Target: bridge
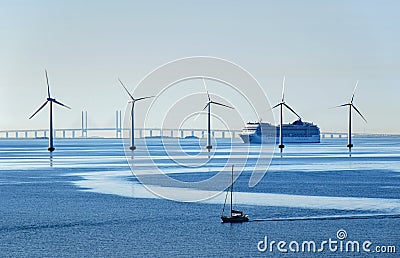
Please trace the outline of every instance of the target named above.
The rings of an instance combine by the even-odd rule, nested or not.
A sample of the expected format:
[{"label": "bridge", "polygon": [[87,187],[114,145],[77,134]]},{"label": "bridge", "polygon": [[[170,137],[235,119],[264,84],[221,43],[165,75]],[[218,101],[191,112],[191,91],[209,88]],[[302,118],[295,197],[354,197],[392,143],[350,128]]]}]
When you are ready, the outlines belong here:
[{"label": "bridge", "polygon": [[[88,128],[88,115],[87,111],[81,111],[81,128],[70,128],[54,129],[54,138],[73,138],[95,138],[99,137],[106,138],[123,138],[123,132],[128,133],[126,136],[130,135],[130,128],[122,128],[122,114],[121,110],[115,111],[115,127],[95,128]],[[188,136],[194,136],[199,138],[203,138],[207,137],[206,129],[181,129],[183,128],[175,129],[146,128],[135,128],[135,138],[156,137],[165,137],[184,138]],[[11,129],[9,130],[0,130],[0,139],[27,139],[48,138],[48,129]],[[242,130],[237,129],[233,130],[217,130],[219,129],[211,131],[214,138],[238,138],[239,134]],[[347,138],[348,136],[347,132],[321,132],[321,138]],[[397,136],[399,135],[365,134],[353,133],[353,136],[358,137],[385,136]]]},{"label": "bridge", "polygon": [[[124,138],[123,133],[126,133],[127,139],[130,134],[130,128],[123,128],[122,123],[122,113],[120,110],[115,111],[115,127],[93,128],[88,128],[88,111],[81,111],[81,128],[68,128],[54,129],[54,138],[70,139],[81,138]],[[177,129],[143,128],[135,128],[135,138],[156,137],[165,137],[184,138],[188,136],[203,138],[207,137],[206,128],[198,129],[185,129],[181,128]],[[12,129],[10,130],[0,130],[0,139],[32,139],[45,138],[49,137],[49,129]],[[240,130],[213,130],[212,134],[214,138],[234,138],[239,137]]]},{"label": "bridge", "polygon": [[[64,139],[73,138],[71,139],[80,138],[123,138],[123,132],[127,133],[126,136],[130,135],[130,129],[117,126],[118,127],[98,128],[68,128],[54,129],[54,137]],[[178,129],[143,128],[142,128],[135,128],[135,138],[157,137],[161,137],[184,138],[189,136],[201,138],[207,138],[207,133],[206,129],[187,129],[182,128]],[[0,130],[0,139],[31,139],[46,138],[50,135],[48,129],[12,129],[10,130]],[[239,134],[242,130],[237,129],[235,130],[225,130],[217,129],[212,131],[213,138],[238,138]],[[347,138],[347,133],[339,132],[321,132],[321,138]],[[353,134],[353,136],[366,136],[366,134]]]},{"label": "bridge", "polygon": [[[60,138],[64,139],[73,138],[71,139],[80,138],[123,138],[123,132],[129,133],[125,135],[130,135],[130,129],[118,127],[114,128],[70,128],[54,129],[54,138]],[[201,138],[207,137],[207,129],[178,129],[142,128],[135,128],[135,138],[157,137],[161,137],[184,138],[189,136]],[[13,130],[0,130],[0,139],[33,139],[46,138],[50,135],[48,129],[15,129]],[[214,138],[234,138],[239,137],[240,130],[217,130],[219,129],[211,131]]]}]

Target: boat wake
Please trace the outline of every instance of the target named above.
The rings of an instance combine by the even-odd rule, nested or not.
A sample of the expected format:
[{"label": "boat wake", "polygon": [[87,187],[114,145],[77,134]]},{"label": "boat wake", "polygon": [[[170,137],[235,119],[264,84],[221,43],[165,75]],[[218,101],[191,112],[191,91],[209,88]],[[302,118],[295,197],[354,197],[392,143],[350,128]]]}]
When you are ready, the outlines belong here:
[{"label": "boat wake", "polygon": [[379,219],[396,218],[400,218],[400,214],[350,214],[348,215],[331,215],[321,216],[299,217],[288,217],[274,218],[254,219],[249,221],[253,222],[257,222],[274,221],[295,221],[316,220],[332,220],[353,219]]}]

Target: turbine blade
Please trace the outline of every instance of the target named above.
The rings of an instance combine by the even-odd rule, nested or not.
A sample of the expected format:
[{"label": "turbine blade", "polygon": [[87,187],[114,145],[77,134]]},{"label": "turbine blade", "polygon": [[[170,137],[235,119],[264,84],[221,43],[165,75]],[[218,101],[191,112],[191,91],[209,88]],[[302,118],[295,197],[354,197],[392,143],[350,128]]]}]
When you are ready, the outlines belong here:
[{"label": "turbine blade", "polygon": [[211,101],[208,90],[207,89],[206,83],[204,77],[202,77],[203,84],[208,97],[208,100]]},{"label": "turbine blade", "polygon": [[211,101],[210,103],[222,106],[229,108],[234,109],[234,108],[227,105],[216,102]]},{"label": "turbine blade", "polygon": [[[202,111],[198,112],[198,113],[194,119],[193,121],[197,121],[197,120],[199,117],[203,112]],[[204,110],[204,109],[203,108],[203,110]]]},{"label": "turbine blade", "polygon": [[29,118],[30,119],[34,117],[39,111],[45,107],[48,101],[46,101],[36,110],[37,111],[33,113]]},{"label": "turbine blade", "polygon": [[276,104],[273,108],[272,106],[271,110],[281,105],[283,103],[280,103]]},{"label": "turbine blade", "polygon": [[353,91],[353,96],[352,94],[351,102],[349,103],[353,103],[355,92],[357,88],[358,84],[359,81],[357,79],[355,87]]},{"label": "turbine blade", "polygon": [[284,102],[284,97],[285,83],[285,75],[283,78],[282,94],[282,102]]},{"label": "turbine blade", "polygon": [[50,88],[49,83],[47,70],[45,68],[45,74],[46,78],[47,88],[48,98],[50,98],[51,97],[50,92]]},{"label": "turbine blade", "polygon": [[354,108],[357,113],[361,116],[363,120],[367,123],[367,120],[365,118],[357,108],[352,104],[351,106]]},{"label": "turbine blade", "polygon": [[302,118],[290,107],[285,103],[282,104],[286,107],[292,112],[300,119]]},{"label": "turbine blade", "polygon": [[70,109],[71,109],[71,108],[64,104],[60,102],[55,99],[52,100],[52,101],[57,104],[67,108]]},{"label": "turbine blade", "polygon": [[119,78],[118,79],[120,83],[123,87],[127,93],[131,98],[133,100],[135,100],[133,96],[132,96],[128,90]]},{"label": "turbine blade", "polygon": [[201,110],[203,111],[209,106],[211,102],[208,102],[204,108]]},{"label": "turbine blade", "polygon": [[156,97],[154,96],[146,96],[148,97],[143,97],[136,99],[134,99],[135,102],[138,101],[146,99]]},{"label": "turbine blade", "polygon": [[209,103],[210,101],[211,103],[211,99],[208,91],[206,91]]},{"label": "turbine blade", "polygon": [[345,104],[344,104],[337,106],[331,108],[331,109],[334,108],[342,107],[350,105],[351,104],[347,103]]}]

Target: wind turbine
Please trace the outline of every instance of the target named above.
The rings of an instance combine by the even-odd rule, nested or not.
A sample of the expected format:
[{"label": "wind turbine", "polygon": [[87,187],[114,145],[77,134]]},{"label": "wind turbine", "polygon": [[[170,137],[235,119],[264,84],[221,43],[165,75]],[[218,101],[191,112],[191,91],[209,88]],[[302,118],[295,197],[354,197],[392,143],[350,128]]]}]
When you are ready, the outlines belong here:
[{"label": "wind turbine", "polygon": [[118,79],[120,83],[123,87],[129,96],[130,96],[131,100],[128,101],[131,103],[132,103],[131,110],[131,130],[130,145],[129,149],[133,151],[134,149],[135,151],[136,147],[134,144],[134,111],[135,103],[138,101],[154,97],[155,96],[150,96],[146,97],[138,98],[137,99],[132,96],[120,79]]},{"label": "wind turbine", "polygon": [[271,109],[273,109],[279,106],[280,106],[280,139],[278,147],[279,147],[281,155],[282,155],[283,149],[285,147],[283,143],[282,126],[283,128],[283,108],[284,106],[290,110],[293,113],[300,119],[301,119],[299,115],[289,106],[285,103],[284,96],[285,82],[285,78],[284,76],[283,81],[282,97],[281,102],[280,102]]},{"label": "wind turbine", "polygon": [[234,109],[234,108],[224,104],[216,102],[211,100],[209,93],[206,87],[206,84],[204,78],[203,79],[203,83],[206,89],[206,92],[208,97],[208,101],[206,105],[203,109],[203,112],[207,107],[208,109],[208,117],[207,136],[207,144],[206,148],[207,148],[209,152],[211,148],[212,150],[211,139],[211,105],[213,104],[223,106],[229,108]]},{"label": "wind turbine", "polygon": [[361,116],[363,120],[367,123],[367,121],[361,113],[356,107],[353,103],[356,89],[357,89],[358,84],[358,80],[357,80],[353,93],[351,100],[349,103],[342,104],[342,105],[336,107],[340,107],[349,106],[349,124],[348,139],[348,143],[347,147],[349,148],[349,155],[351,158],[351,148],[353,147],[352,140],[352,108]]},{"label": "wind turbine", "polygon": [[71,108],[65,105],[60,102],[58,102],[55,98],[51,98],[49,82],[48,77],[47,70],[45,70],[46,79],[47,85],[47,95],[48,95],[46,100],[33,115],[30,116],[29,119],[33,118],[39,111],[45,107],[47,103],[50,103],[50,117],[49,140],[49,144],[48,151],[53,152],[55,149],[53,143],[53,102],[57,104],[67,108],[69,109]]}]

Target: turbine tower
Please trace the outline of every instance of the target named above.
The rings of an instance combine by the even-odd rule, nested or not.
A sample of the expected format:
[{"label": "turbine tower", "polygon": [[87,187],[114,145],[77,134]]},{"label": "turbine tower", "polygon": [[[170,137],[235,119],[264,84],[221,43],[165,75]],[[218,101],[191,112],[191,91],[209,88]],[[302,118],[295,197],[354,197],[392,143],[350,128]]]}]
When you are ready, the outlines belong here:
[{"label": "turbine tower", "polygon": [[46,79],[47,85],[47,98],[46,100],[33,115],[30,116],[29,119],[33,118],[39,111],[45,107],[47,103],[50,103],[50,119],[49,138],[49,144],[48,151],[53,152],[55,149],[53,143],[53,102],[59,105],[67,108],[69,109],[71,108],[67,106],[58,101],[54,98],[51,98],[49,82],[47,72],[47,70],[45,70]]},{"label": "turbine tower", "polygon": [[206,92],[208,97],[208,101],[206,105],[203,109],[203,112],[207,107],[208,109],[208,116],[207,135],[207,144],[206,148],[209,152],[212,148],[211,141],[211,105],[213,104],[223,106],[231,109],[235,109],[234,108],[224,104],[216,102],[211,100],[209,93],[206,87],[206,84],[204,78],[203,79],[203,83],[206,89]]},{"label": "turbine tower", "polygon": [[129,149],[133,151],[134,149],[135,151],[136,147],[134,144],[134,112],[135,102],[146,99],[154,97],[155,96],[151,96],[139,98],[135,99],[130,93],[120,79],[118,79],[120,83],[123,87],[131,99],[130,98],[129,103],[132,103],[131,110],[131,132],[130,141],[130,145]]},{"label": "turbine tower", "polygon": [[347,147],[349,148],[349,155],[351,158],[351,148],[353,147],[352,140],[352,109],[354,108],[355,111],[360,115],[363,120],[367,123],[367,121],[361,113],[356,107],[353,103],[356,89],[357,89],[358,84],[358,80],[357,80],[353,93],[352,97],[349,103],[342,104],[342,105],[336,107],[340,107],[349,106],[349,124],[348,139],[348,143]]},{"label": "turbine tower", "polygon": [[282,97],[281,102],[280,102],[271,109],[273,109],[279,106],[280,106],[280,134],[279,144],[278,146],[280,150],[281,155],[282,157],[283,148],[285,147],[283,143],[283,136],[282,132],[283,122],[283,108],[284,106],[290,110],[293,113],[300,119],[301,119],[299,115],[288,105],[285,102],[284,98],[285,82],[285,78],[284,76],[283,81]]}]

